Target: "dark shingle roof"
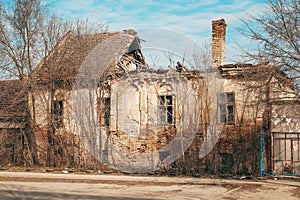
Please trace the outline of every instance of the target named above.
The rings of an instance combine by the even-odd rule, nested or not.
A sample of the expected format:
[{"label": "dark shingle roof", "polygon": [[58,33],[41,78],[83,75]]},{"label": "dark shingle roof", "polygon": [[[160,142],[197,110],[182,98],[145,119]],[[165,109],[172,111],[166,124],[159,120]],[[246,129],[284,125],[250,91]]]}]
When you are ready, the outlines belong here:
[{"label": "dark shingle roof", "polygon": [[23,120],[26,115],[26,91],[27,93],[26,87],[22,85],[20,80],[8,80],[6,81],[0,81],[0,121],[22,120]]}]

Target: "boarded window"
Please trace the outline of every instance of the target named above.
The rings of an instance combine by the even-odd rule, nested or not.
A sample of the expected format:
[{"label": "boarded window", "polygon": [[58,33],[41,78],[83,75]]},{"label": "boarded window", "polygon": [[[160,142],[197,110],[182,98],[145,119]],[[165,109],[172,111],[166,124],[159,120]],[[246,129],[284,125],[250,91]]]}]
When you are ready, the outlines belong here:
[{"label": "boarded window", "polygon": [[61,127],[63,124],[63,101],[59,100],[55,100],[53,103],[53,107],[54,121],[54,126],[57,128]]},{"label": "boarded window", "polygon": [[159,96],[158,103],[159,101],[159,121],[163,124],[173,124],[174,118],[173,101],[173,97],[170,95],[162,95],[164,96]]}]

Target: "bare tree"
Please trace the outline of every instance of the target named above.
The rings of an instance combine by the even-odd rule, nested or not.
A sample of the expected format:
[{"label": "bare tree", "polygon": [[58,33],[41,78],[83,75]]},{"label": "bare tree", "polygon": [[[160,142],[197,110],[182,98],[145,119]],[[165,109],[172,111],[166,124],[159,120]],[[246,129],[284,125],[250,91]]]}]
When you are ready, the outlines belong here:
[{"label": "bare tree", "polygon": [[[6,77],[8,79],[13,79],[17,78],[20,79],[20,86],[21,84],[25,91],[30,85],[30,81],[27,77],[33,70],[38,61],[36,56],[40,45],[39,43],[40,31],[43,27],[43,23],[46,11],[44,6],[42,6],[40,1],[35,0],[31,1],[27,0],[18,0],[11,3],[4,3],[1,5],[0,44],[1,59],[5,62],[1,62],[1,68],[2,72]],[[25,97],[26,117],[25,121],[29,122],[21,132],[22,142],[23,150],[23,154],[25,161],[24,165],[33,165],[35,162],[35,145],[31,142],[34,141],[32,132],[34,124],[29,107],[29,95],[26,93]]]},{"label": "bare tree", "polygon": [[[23,120],[27,122],[27,128],[21,131],[21,136],[24,140],[22,145],[25,163],[25,165],[31,165],[36,164],[36,146],[34,137],[35,121],[35,96],[29,91],[37,85],[33,74],[35,68],[52,51],[62,37],[69,31],[73,31],[75,35],[89,34],[99,32],[103,32],[107,30],[107,26],[100,21],[96,22],[91,22],[87,20],[68,21],[54,14],[49,16],[48,7],[40,0],[15,0],[10,3],[6,2],[0,3],[0,10],[1,14],[0,19],[0,71],[3,79],[19,79],[19,83],[26,94],[25,97],[26,119]],[[53,104],[51,101],[49,109],[49,124],[53,123]],[[48,85],[48,90],[54,94],[55,86],[51,81]],[[49,134],[48,140],[52,141],[53,134]],[[54,74],[49,74],[50,78]],[[49,73],[53,73],[50,69]]]},{"label": "bare tree", "polygon": [[193,67],[197,70],[206,70],[211,68],[212,66],[212,46],[211,41],[205,41],[204,43],[199,49],[193,56],[193,61],[195,66]]},{"label": "bare tree", "polygon": [[42,28],[42,23],[44,19],[44,15],[42,9],[41,3],[37,1],[18,0],[11,4],[7,4],[2,6],[1,13],[1,28],[0,26],[1,33],[0,37],[1,43],[0,50],[1,48],[1,54],[6,58],[8,71],[14,76],[23,79],[26,75],[32,71],[35,64],[35,53],[38,40],[39,32]]},{"label": "bare tree", "polygon": [[[267,171],[271,171],[273,167],[271,161],[271,146],[272,141],[270,131],[272,116],[272,105],[276,105],[277,102],[286,102],[293,100],[297,101],[295,89],[299,96],[300,88],[300,28],[300,3],[296,0],[267,0],[265,10],[257,15],[249,15],[249,19],[241,19],[246,28],[240,29],[241,33],[252,40],[257,44],[257,48],[255,52],[244,51],[249,59],[262,66],[258,65],[259,73],[251,76],[255,81],[265,80],[265,85],[258,86],[264,97],[264,101],[263,123],[261,124],[265,133],[264,137],[266,156],[268,161],[267,165],[268,167]],[[290,78],[294,78],[294,85]],[[288,76],[284,75],[285,72]]]},{"label": "bare tree", "polygon": [[258,15],[249,15],[249,19],[243,19],[242,21],[247,28],[241,29],[241,33],[251,39],[257,42],[258,46],[257,49],[258,51],[254,53],[250,52],[247,52],[247,56],[260,63],[264,62],[279,67],[287,73],[291,77],[297,79],[297,83],[298,91],[300,85],[299,81],[300,75],[300,28],[300,3],[296,0],[268,0],[266,9]]},{"label": "bare tree", "polygon": [[72,31],[77,35],[90,34],[92,33],[103,32],[107,30],[107,24],[102,23],[101,21],[93,22],[86,20],[69,21],[57,16],[56,14],[49,16],[47,6],[43,4],[40,0],[16,0],[11,3],[6,3],[1,5],[0,32],[1,70],[11,78],[17,78],[21,79],[32,72],[34,68],[54,47],[61,38],[65,35],[67,31]]}]

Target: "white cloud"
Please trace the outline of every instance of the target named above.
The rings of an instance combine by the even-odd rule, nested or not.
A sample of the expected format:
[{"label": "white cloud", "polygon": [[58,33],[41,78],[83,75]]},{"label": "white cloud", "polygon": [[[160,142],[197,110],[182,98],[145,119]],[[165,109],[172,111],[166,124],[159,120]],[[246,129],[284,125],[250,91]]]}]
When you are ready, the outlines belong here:
[{"label": "white cloud", "polygon": [[220,0],[204,1],[195,0],[186,2],[177,0],[173,1],[156,1],[152,0],[146,1],[138,1],[134,0],[118,1],[74,0],[70,1],[66,0],[56,0],[55,12],[64,16],[69,19],[88,18],[91,20],[102,20],[109,23],[109,30],[115,31],[132,28],[135,29],[150,27],[164,28],[178,32],[190,38],[200,44],[210,38],[211,34],[211,21],[214,19],[225,18],[227,25],[227,54],[229,58],[238,51],[233,49],[236,40],[240,44],[247,46],[246,42],[237,32],[236,27],[241,26],[240,18],[245,17],[246,13],[258,13],[262,5],[249,0],[243,1],[235,0],[226,4]]}]

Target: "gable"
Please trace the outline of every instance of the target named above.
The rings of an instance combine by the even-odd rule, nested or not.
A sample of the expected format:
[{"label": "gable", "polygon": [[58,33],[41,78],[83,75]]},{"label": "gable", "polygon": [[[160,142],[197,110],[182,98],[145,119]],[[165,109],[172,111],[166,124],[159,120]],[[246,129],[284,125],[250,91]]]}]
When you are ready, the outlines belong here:
[{"label": "gable", "polygon": [[[36,68],[33,73],[33,76],[37,82],[48,82],[51,80],[71,80],[77,77],[77,76],[80,71],[81,66],[94,50],[103,44],[110,38],[114,37],[114,39],[109,41],[110,43],[104,48],[119,49],[124,49],[124,53],[129,51],[128,47],[136,40],[136,33],[131,30],[126,31],[107,33],[102,33],[90,35],[86,35],[76,36],[72,32],[68,32],[56,46],[49,54]],[[94,58],[98,59],[98,62],[106,58],[105,52],[100,55],[94,55]],[[124,46],[122,40],[126,40],[129,45]],[[110,49],[106,52],[110,52]],[[133,46],[137,47],[136,44]]]}]

